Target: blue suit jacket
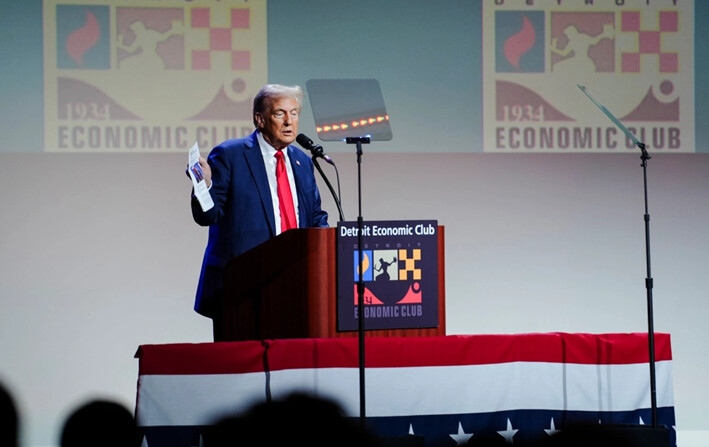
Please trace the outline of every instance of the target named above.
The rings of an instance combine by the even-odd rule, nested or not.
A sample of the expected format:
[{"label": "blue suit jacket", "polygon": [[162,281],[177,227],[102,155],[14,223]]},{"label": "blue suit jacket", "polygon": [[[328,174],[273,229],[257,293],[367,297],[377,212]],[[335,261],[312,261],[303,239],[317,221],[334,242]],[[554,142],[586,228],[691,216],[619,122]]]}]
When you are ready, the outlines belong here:
[{"label": "blue suit jacket", "polygon": [[[223,283],[224,266],[231,259],[268,240],[276,235],[274,211],[267,174],[261,150],[255,132],[246,138],[227,140],[214,148],[208,158],[212,171],[212,185],[210,191],[214,204],[213,208],[204,213],[194,195],[191,202],[193,218],[198,224],[209,227],[209,235],[196,295],[195,308],[197,312],[210,318],[220,311],[214,298],[215,293],[220,293]],[[303,151],[293,146],[288,146],[287,150],[293,173],[297,192],[300,227],[327,227],[327,213],[321,209],[321,199],[315,179],[313,162]]]}]

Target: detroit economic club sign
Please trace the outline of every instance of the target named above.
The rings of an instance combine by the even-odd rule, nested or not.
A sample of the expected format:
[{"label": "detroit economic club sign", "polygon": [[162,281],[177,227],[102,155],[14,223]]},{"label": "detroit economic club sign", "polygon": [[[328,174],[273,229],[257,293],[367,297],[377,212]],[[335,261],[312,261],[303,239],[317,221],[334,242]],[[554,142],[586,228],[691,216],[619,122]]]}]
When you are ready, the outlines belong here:
[{"label": "detroit economic club sign", "polygon": [[485,152],[577,152],[635,152],[638,148],[578,90],[577,85],[585,85],[641,141],[654,151],[675,152],[694,152],[694,1],[598,0],[591,2],[568,0],[536,0],[532,2],[497,0],[483,2],[483,92],[484,148]]},{"label": "detroit economic club sign", "polygon": [[430,328],[438,326],[439,319],[438,310],[438,226],[435,220],[418,221],[369,221],[362,224],[360,245],[360,229],[357,222],[339,222],[337,230],[337,245],[338,297],[337,310],[339,331],[358,330],[360,316],[358,303],[360,295],[358,284],[361,278],[364,284],[363,301],[365,330],[386,329]]}]

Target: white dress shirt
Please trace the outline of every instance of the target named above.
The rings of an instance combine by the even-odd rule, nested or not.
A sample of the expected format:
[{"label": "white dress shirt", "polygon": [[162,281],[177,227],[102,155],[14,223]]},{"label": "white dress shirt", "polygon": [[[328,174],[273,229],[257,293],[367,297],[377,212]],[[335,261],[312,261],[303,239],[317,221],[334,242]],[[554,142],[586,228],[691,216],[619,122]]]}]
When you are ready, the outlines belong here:
[{"label": "white dress shirt", "polygon": [[[268,178],[273,205],[275,220],[276,235],[281,234],[281,221],[277,185],[276,169],[277,161],[275,155],[276,149],[269,144],[264,138],[259,130],[257,137],[264,161]],[[298,198],[292,168],[286,148],[283,148],[283,154],[294,204],[294,208],[296,212],[296,219],[299,227]]]}]

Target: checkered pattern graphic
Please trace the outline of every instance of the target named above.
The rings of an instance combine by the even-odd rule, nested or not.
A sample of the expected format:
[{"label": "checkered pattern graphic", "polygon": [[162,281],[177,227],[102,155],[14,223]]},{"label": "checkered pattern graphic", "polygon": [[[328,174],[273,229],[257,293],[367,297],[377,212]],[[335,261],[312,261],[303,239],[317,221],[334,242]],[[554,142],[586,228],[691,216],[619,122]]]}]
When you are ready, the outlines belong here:
[{"label": "checkered pattern graphic", "polygon": [[409,272],[411,275],[413,280],[421,280],[421,269],[416,267],[416,262],[421,260],[421,249],[415,249],[411,250],[411,255],[409,258],[409,251],[405,249],[399,249],[399,261],[403,262],[404,268],[399,269],[399,279],[405,281],[409,279]]},{"label": "checkered pattern graphic", "polygon": [[195,29],[203,29],[209,32],[209,49],[192,49],[192,69],[199,70],[211,70],[211,56],[213,52],[230,52],[231,70],[250,70],[250,52],[247,50],[241,50],[234,48],[232,37],[234,30],[245,30],[250,28],[250,17],[248,8],[234,8],[230,10],[230,26],[226,27],[212,27],[209,8],[193,8],[191,12],[191,26]]},{"label": "checkered pattern graphic", "polygon": [[642,29],[641,22],[640,13],[636,11],[628,12],[623,12],[621,18],[621,30],[624,32],[637,34],[638,52],[626,52],[622,54],[622,71],[634,73],[640,72],[641,64],[641,58],[645,55],[658,55],[659,73],[678,73],[679,59],[677,52],[662,52],[662,39],[664,34],[678,32],[678,15],[677,11],[659,11],[659,28],[656,30],[650,30]]}]

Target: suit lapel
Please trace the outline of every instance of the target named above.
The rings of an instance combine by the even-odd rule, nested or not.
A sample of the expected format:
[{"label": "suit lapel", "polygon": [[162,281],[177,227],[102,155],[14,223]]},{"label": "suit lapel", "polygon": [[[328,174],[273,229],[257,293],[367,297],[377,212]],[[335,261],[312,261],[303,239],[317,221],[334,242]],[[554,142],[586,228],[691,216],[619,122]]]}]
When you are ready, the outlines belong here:
[{"label": "suit lapel", "polygon": [[289,159],[291,164],[298,201],[299,227],[303,228],[308,226],[306,208],[307,210],[306,198],[303,192],[308,190],[304,182],[306,177],[303,170],[306,169],[306,165],[301,161],[300,161],[296,152],[299,149],[288,146],[288,151]]},{"label": "suit lapel", "polygon": [[273,204],[268,179],[264,162],[260,147],[256,136],[256,132],[253,132],[247,141],[244,155],[248,166],[257,188],[263,209],[268,219],[272,235],[276,235],[275,224],[275,218],[273,208]]}]

